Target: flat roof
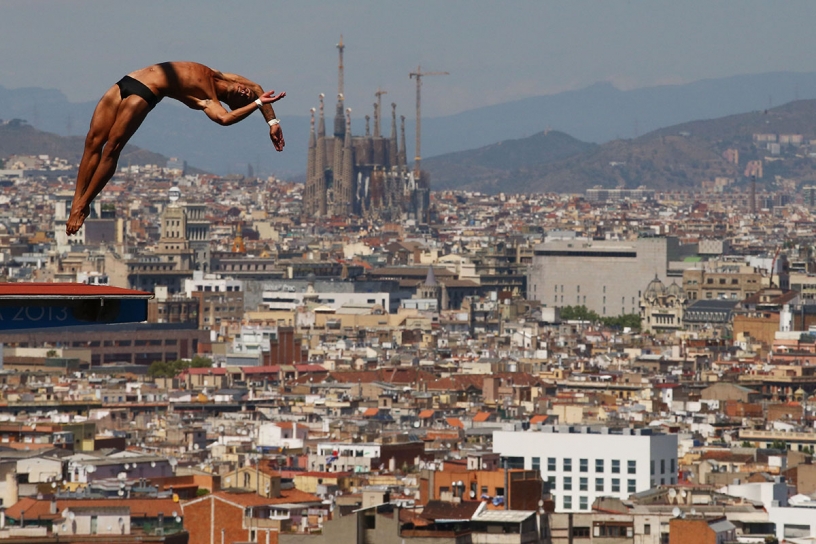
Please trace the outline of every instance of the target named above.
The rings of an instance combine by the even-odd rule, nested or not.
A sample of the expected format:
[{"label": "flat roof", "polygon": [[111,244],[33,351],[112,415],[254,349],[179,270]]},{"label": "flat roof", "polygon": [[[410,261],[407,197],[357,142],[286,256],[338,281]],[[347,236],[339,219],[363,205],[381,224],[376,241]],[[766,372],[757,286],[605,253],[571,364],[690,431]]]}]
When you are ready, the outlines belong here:
[{"label": "flat roof", "polygon": [[108,286],[89,285],[80,283],[34,283],[21,282],[17,283],[0,283],[0,300],[29,299],[33,298],[46,299],[97,299],[101,298],[110,299],[149,299],[154,297],[153,293]]},{"label": "flat roof", "polygon": [[509,510],[484,510],[472,518],[473,521],[481,521],[507,523],[521,523],[536,513],[533,511]]}]

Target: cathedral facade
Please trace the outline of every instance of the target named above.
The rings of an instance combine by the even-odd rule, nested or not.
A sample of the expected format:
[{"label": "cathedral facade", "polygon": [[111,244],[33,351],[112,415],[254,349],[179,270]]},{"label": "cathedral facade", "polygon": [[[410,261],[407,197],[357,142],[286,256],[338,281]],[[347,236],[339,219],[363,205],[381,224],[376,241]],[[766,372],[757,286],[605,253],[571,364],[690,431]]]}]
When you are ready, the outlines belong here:
[{"label": "cathedral facade", "polygon": [[342,49],[342,40],[338,47],[340,54],[338,95],[331,135],[327,134],[324,110],[324,95],[320,95],[319,113],[316,120],[313,108],[308,148],[307,173],[304,197],[304,219],[312,220],[322,217],[346,217],[353,216],[392,221],[413,218],[420,223],[427,223],[430,191],[428,175],[410,170],[406,158],[405,117],[401,116],[400,137],[398,142],[396,104],[391,104],[390,136],[380,135],[381,107],[379,103],[374,104],[373,134],[370,125],[371,118],[367,115],[365,136],[353,136],[351,132],[351,111],[344,108]]}]

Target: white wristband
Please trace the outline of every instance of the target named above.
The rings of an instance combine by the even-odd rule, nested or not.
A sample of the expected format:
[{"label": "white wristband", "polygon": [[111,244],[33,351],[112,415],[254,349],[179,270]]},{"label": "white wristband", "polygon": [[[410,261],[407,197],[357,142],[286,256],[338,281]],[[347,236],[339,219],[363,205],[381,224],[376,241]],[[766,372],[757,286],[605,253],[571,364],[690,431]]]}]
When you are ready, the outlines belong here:
[{"label": "white wristband", "polygon": [[280,121],[276,118],[268,121],[269,126],[272,127],[280,124]]},{"label": "white wristband", "polygon": [[258,99],[257,99],[254,101],[257,105],[259,108],[263,106],[263,104],[259,97]]}]

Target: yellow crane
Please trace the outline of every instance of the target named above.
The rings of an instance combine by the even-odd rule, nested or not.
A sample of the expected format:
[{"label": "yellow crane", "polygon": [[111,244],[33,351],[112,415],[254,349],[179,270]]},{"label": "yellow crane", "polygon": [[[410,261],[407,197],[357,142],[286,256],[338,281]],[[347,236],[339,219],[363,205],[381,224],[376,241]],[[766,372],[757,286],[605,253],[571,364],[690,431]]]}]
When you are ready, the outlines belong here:
[{"label": "yellow crane", "polygon": [[409,74],[409,78],[416,78],[417,87],[416,88],[416,131],[415,166],[415,176],[418,180],[420,174],[421,158],[420,148],[421,138],[421,83],[422,77],[426,76],[449,75],[448,72],[421,72],[421,66],[418,66],[416,72],[412,72]]}]

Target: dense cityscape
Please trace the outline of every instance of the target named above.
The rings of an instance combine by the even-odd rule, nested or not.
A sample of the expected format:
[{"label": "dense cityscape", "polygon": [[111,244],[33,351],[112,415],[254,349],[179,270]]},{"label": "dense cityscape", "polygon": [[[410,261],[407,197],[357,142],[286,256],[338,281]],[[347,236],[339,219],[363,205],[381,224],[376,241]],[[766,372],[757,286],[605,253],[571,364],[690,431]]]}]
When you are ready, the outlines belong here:
[{"label": "dense cityscape", "polygon": [[583,194],[487,194],[451,191],[431,192],[427,216],[398,209],[388,218],[372,213],[315,214],[302,185],[281,180],[185,174],[183,162],[121,168],[77,237],[67,238],[63,230],[75,167],[53,156],[10,156],[2,173],[2,275],[7,282],[74,282],[150,292],[147,323],[0,330],[3,349],[0,485],[3,538],[26,543],[116,535],[117,541],[323,542],[327,538],[363,542],[571,542],[579,539],[622,542],[701,542],[701,536],[748,543],[807,537],[813,530],[816,359],[816,263],[813,256],[813,199],[808,189],[718,191],[712,182],[696,192],[592,189]]},{"label": "dense cityscape", "polygon": [[[0,539],[12,544],[72,543],[265,544],[571,544],[812,543],[816,535],[816,184],[810,174],[816,151],[814,135],[775,131],[779,111],[756,113],[766,131],[717,140],[716,154],[699,159],[672,154],[693,140],[689,130],[659,135],[661,150],[613,151],[628,160],[597,159],[620,180],[570,192],[511,192],[482,169],[495,191],[434,189],[433,158],[421,166],[419,132],[411,161],[403,116],[383,102],[380,88],[363,134],[352,134],[352,113],[345,104],[341,37],[338,92],[331,117],[322,93],[312,111],[308,141],[287,143],[308,149],[302,181],[242,173],[222,176],[200,171],[179,156],[155,165],[122,160],[76,236],[65,234],[79,165],[46,149],[0,157]],[[664,176],[663,185],[628,184],[624,176]],[[448,73],[415,71],[418,127],[420,77]],[[684,162],[700,177],[682,185]],[[467,175],[447,166],[446,180]],[[661,172],[661,152],[675,164]],[[26,125],[15,119],[0,122],[0,128]]]}]

